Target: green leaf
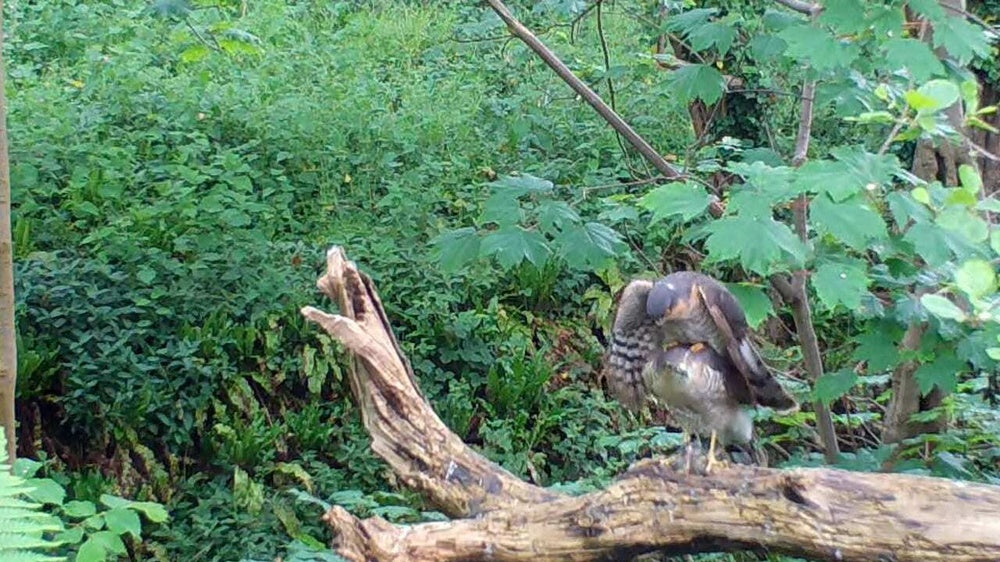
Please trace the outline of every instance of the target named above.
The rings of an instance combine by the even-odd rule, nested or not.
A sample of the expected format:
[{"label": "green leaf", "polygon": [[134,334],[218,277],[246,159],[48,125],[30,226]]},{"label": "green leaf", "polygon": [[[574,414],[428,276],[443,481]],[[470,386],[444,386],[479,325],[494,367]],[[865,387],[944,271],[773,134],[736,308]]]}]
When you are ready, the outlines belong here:
[{"label": "green leaf", "polygon": [[887,336],[876,323],[876,328],[871,331],[865,332],[853,339],[858,345],[852,355],[852,359],[866,362],[869,374],[883,372],[895,367],[900,360],[900,356],[897,342],[892,338]]},{"label": "green leaf", "polygon": [[46,478],[44,479],[31,479],[26,482],[33,488],[24,495],[37,502],[44,504],[62,505],[66,494],[64,488],[55,481],[51,479]]},{"label": "green leaf", "polygon": [[617,232],[600,223],[590,222],[583,225],[569,228],[555,240],[560,246],[562,256],[571,267],[578,268],[596,268],[625,249],[625,245]]},{"label": "green leaf", "polygon": [[867,288],[870,282],[867,270],[867,263],[861,260],[846,258],[835,262],[823,262],[810,277],[810,281],[820,300],[828,309],[833,310],[839,304],[844,305],[848,310],[855,311],[861,307],[862,298],[867,292]]},{"label": "green leaf", "polygon": [[480,239],[473,227],[466,227],[456,230],[445,232],[431,240],[431,244],[437,247],[439,254],[439,264],[445,272],[451,273],[459,270],[478,256],[480,248]]},{"label": "green leaf", "polygon": [[763,289],[756,285],[745,283],[725,283],[726,286],[739,302],[746,315],[747,321],[751,328],[755,329],[765,320],[774,313],[772,301]]},{"label": "green leaf", "polygon": [[932,267],[943,266],[951,259],[952,255],[945,232],[938,225],[931,223],[916,223],[909,228],[904,236],[904,240],[912,243],[919,256]]},{"label": "green leaf", "polygon": [[810,210],[810,218],[819,232],[831,235],[853,249],[860,251],[865,250],[871,241],[884,239],[887,235],[886,225],[881,216],[872,209],[864,198],[859,196],[837,204],[823,194],[814,198]]},{"label": "green leaf", "polygon": [[939,387],[944,393],[952,393],[956,388],[959,374],[967,370],[967,364],[956,357],[952,350],[941,353],[931,362],[925,363],[918,368],[914,375],[919,385],[922,394],[926,395],[935,386]]},{"label": "green leaf", "polygon": [[789,44],[785,54],[809,66],[818,71],[825,71],[849,66],[858,56],[860,51],[857,45],[837,39],[829,31],[809,25],[802,24],[785,29],[778,35]]},{"label": "green leaf", "polygon": [[887,195],[887,199],[891,213],[895,222],[901,229],[906,227],[911,220],[917,222],[926,222],[931,221],[933,217],[931,212],[926,206],[919,203],[908,193],[897,191],[893,191]]},{"label": "green leaf", "polygon": [[857,382],[858,378],[856,373],[849,369],[845,369],[832,373],[828,373],[823,375],[817,379],[814,385],[813,394],[815,398],[825,404],[829,404],[845,395]]},{"label": "green leaf", "polygon": [[995,230],[990,233],[990,245],[993,250],[995,254],[1000,254],[1000,230]]},{"label": "green leaf", "polygon": [[920,40],[905,38],[894,38],[887,41],[883,46],[886,51],[887,62],[890,68],[896,70],[906,70],[919,83],[923,83],[933,76],[945,74],[945,70],[943,65],[927,44]]},{"label": "green leaf", "polygon": [[840,34],[853,34],[865,30],[868,24],[864,16],[866,4],[860,0],[829,0],[823,3],[823,10],[819,19],[820,23],[831,27]]},{"label": "green leaf", "polygon": [[920,301],[924,308],[933,315],[943,319],[947,319],[961,322],[965,320],[967,316],[964,311],[953,303],[946,297],[936,294],[926,294],[921,297]]},{"label": "green leaf", "polygon": [[141,523],[138,514],[134,511],[130,509],[122,507],[109,510],[104,514],[106,523],[108,530],[119,535],[130,533],[137,539],[141,537]]},{"label": "green leaf", "polygon": [[787,47],[787,42],[777,36],[759,33],[752,38],[749,45],[751,56],[756,60],[760,62],[764,62],[772,60],[778,57],[784,53]]},{"label": "green leaf", "polygon": [[922,113],[932,113],[946,109],[958,101],[960,94],[958,86],[948,80],[936,79],[928,82],[916,90],[911,90],[904,93],[904,98],[911,107]]},{"label": "green leaf", "polygon": [[156,271],[152,269],[147,266],[142,266],[140,270],[138,271],[136,276],[138,280],[147,285],[152,283],[155,279],[157,275]]},{"label": "green leaf", "polygon": [[130,507],[142,513],[150,522],[157,523],[161,523],[166,522],[169,518],[169,514],[165,507],[160,503],[144,501],[132,501]]},{"label": "green leaf", "polygon": [[800,192],[826,193],[835,201],[841,201],[859,192],[864,186],[850,176],[848,167],[845,163],[826,160],[814,160],[806,163],[796,170],[794,184]]},{"label": "green leaf", "polygon": [[805,260],[806,249],[786,225],[769,218],[763,219],[741,216],[723,218],[713,221],[706,227],[709,234],[706,245],[710,262],[737,258],[744,268],[762,274],[768,274],[777,269],[777,265],[798,266]]},{"label": "green leaf", "polygon": [[651,224],[671,216],[678,215],[686,222],[702,214],[709,205],[711,196],[707,192],[704,187],[693,182],[671,182],[649,192],[640,199],[639,205],[653,213]]},{"label": "green leaf", "polygon": [[935,23],[945,18],[946,16],[944,9],[938,0],[908,0],[909,7],[918,13],[925,16],[930,20]]},{"label": "green leaf", "polygon": [[671,85],[681,102],[686,104],[698,99],[710,105],[720,100],[725,89],[725,80],[722,74],[713,67],[701,64],[691,64],[683,66],[671,73]]},{"label": "green leaf", "polygon": [[942,20],[935,22],[933,36],[934,47],[944,47],[949,54],[957,61],[960,66],[966,66],[975,56],[986,60],[990,55],[990,43],[983,29],[966,21],[964,17],[954,16],[948,16]]},{"label": "green leaf", "polygon": [[484,237],[481,242],[480,255],[484,257],[495,256],[499,265],[505,269],[510,269],[518,265],[526,259],[538,267],[544,265],[550,252],[542,236],[535,232],[525,230],[520,227],[513,226],[503,228]]},{"label": "green leaf", "polygon": [[986,241],[990,233],[989,225],[977,214],[963,207],[951,206],[944,209],[939,213],[935,222],[943,228],[958,234],[970,242],[978,244]]},{"label": "green leaf", "polygon": [[576,211],[563,201],[547,200],[540,203],[537,208],[538,224],[543,231],[550,232],[580,222],[580,218]]},{"label": "green leaf", "polygon": [[971,297],[978,299],[996,292],[997,288],[997,281],[995,269],[989,262],[981,259],[973,259],[965,262],[959,267],[955,274],[956,285]]},{"label": "green leaf", "polygon": [[488,184],[495,190],[495,193],[501,193],[505,196],[511,198],[517,198],[530,193],[539,193],[552,191],[554,187],[553,182],[528,174],[523,174],[516,176],[504,176]]},{"label": "green leaf", "polygon": [[687,34],[694,29],[703,25],[709,22],[712,16],[716,14],[718,10],[714,8],[698,8],[683,12],[679,14],[671,16],[665,23],[664,28],[669,31],[679,32],[683,34]]},{"label": "green leaf", "polygon": [[737,33],[736,28],[731,25],[721,22],[711,22],[693,28],[686,36],[691,46],[697,51],[703,51],[714,47],[717,52],[722,56],[726,55],[737,37]]},{"label": "green leaf", "polygon": [[496,192],[488,198],[484,204],[483,211],[479,218],[480,224],[488,224],[492,223],[502,227],[513,225],[521,221],[521,210],[520,203],[516,196],[512,195],[509,190],[502,190]]},{"label": "green leaf", "polygon": [[975,168],[967,164],[962,164],[959,168],[959,176],[963,189],[964,189],[973,195],[977,195],[983,190],[983,182],[981,176]]},{"label": "green leaf", "polygon": [[77,518],[89,517],[96,513],[96,507],[93,502],[87,501],[81,501],[76,500],[67,502],[63,508],[66,515],[70,517]]}]

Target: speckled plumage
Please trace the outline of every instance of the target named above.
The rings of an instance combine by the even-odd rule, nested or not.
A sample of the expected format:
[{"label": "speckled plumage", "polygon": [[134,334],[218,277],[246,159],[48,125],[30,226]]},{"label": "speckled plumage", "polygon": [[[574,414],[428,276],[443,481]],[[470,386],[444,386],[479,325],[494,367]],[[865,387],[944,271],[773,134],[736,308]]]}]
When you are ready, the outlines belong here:
[{"label": "speckled plumage", "polygon": [[[744,443],[753,427],[745,408],[763,405],[783,411],[795,410],[797,403],[782,387],[763,361],[751,338],[745,314],[735,297],[720,283],[707,275],[694,272],[677,272],[657,281],[635,280],[628,284],[620,297],[603,374],[611,393],[629,409],[638,410],[648,398],[657,398],[689,433],[704,434],[715,430],[729,442]],[[700,351],[691,349],[697,344],[705,344],[706,348]],[[732,341],[726,330],[720,328],[720,322],[731,331]]]}]

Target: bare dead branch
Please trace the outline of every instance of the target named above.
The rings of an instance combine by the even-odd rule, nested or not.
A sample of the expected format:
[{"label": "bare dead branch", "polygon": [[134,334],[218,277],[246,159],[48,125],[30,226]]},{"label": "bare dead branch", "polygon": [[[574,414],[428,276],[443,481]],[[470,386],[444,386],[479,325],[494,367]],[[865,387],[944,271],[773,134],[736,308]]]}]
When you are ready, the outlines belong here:
[{"label": "bare dead branch", "polygon": [[376,451],[408,485],[414,486],[454,516],[480,514],[476,518],[397,527],[379,518],[360,520],[336,506],[323,517],[335,532],[338,554],[352,561],[434,561],[485,560],[577,561],[626,559],[645,552],[662,551],[673,554],[753,549],[761,549],[824,560],[981,561],[1000,559],[1000,487],[910,475],[861,473],[824,469],[779,470],[748,467],[723,468],[706,477],[675,472],[667,459],[642,460],[604,490],[577,497],[559,495],[521,481],[469,449],[443,425],[420,394],[393,337],[373,283],[350,262],[339,247],[329,251],[326,274],[318,281],[321,289],[339,302],[344,315],[330,315],[308,306],[302,313],[344,344],[357,359],[358,368],[349,373]]},{"label": "bare dead branch", "polygon": [[672,166],[636,132],[586,84],[572,73],[570,69],[526,27],[518,21],[504,3],[499,0],[486,0],[505,23],[510,31],[525,43],[577,93],[589,104],[649,162],[661,173],[670,178],[677,178],[683,175]]},{"label": "bare dead branch", "polygon": [[813,16],[818,15],[822,10],[822,5],[811,3],[800,0],[774,0],[779,4],[783,5],[793,10],[806,15]]}]

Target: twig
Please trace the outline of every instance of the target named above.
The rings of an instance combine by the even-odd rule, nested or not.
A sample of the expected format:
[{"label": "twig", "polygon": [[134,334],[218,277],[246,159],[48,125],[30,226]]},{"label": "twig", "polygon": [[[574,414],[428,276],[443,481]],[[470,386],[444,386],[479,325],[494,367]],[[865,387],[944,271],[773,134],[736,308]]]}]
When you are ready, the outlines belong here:
[{"label": "twig", "polygon": [[661,173],[671,178],[682,177],[682,174],[668,163],[610,107],[590,88],[572,73],[570,69],[527,28],[519,22],[501,0],[486,0],[505,23],[510,31],[523,41],[545,61],[564,81],[586,101],[617,131],[621,134]]}]

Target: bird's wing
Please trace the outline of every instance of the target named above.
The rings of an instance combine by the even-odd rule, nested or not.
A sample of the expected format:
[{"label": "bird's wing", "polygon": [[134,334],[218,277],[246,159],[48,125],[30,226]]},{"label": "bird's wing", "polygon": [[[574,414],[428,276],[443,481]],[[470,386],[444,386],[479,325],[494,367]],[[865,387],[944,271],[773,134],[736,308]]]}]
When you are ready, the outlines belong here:
[{"label": "bird's wing", "polygon": [[653,283],[643,280],[634,280],[625,287],[619,298],[614,322],[601,376],[611,394],[628,409],[636,411],[642,407],[648,395],[648,390],[643,379],[643,369],[651,359],[658,346],[659,341],[653,323],[645,317],[646,298]]},{"label": "bird's wing", "polygon": [[[736,321],[744,323],[736,328],[742,333],[736,334],[730,321],[733,317],[732,313],[726,314],[718,302],[707,297],[703,286],[698,285],[697,290],[698,295],[719,331],[729,358],[737,368],[735,373],[725,379],[727,387],[735,396],[743,396],[746,391],[751,395],[747,403],[756,403],[783,411],[793,411],[799,406],[792,396],[787,393],[764,363],[756,348],[749,338],[749,334],[742,309]],[[733,300],[733,304],[738,307],[734,297],[726,292],[727,296]]]},{"label": "bird's wing", "polygon": [[743,404],[755,404],[754,394],[746,373],[750,372],[750,368],[740,352],[738,341],[728,320],[717,304],[707,298],[702,285],[697,285],[696,293],[715,324],[725,342],[725,347],[728,357],[717,355],[717,361],[723,361],[727,359],[731,362],[730,369],[720,364],[719,372],[723,374],[723,379],[726,390],[732,398]]}]

